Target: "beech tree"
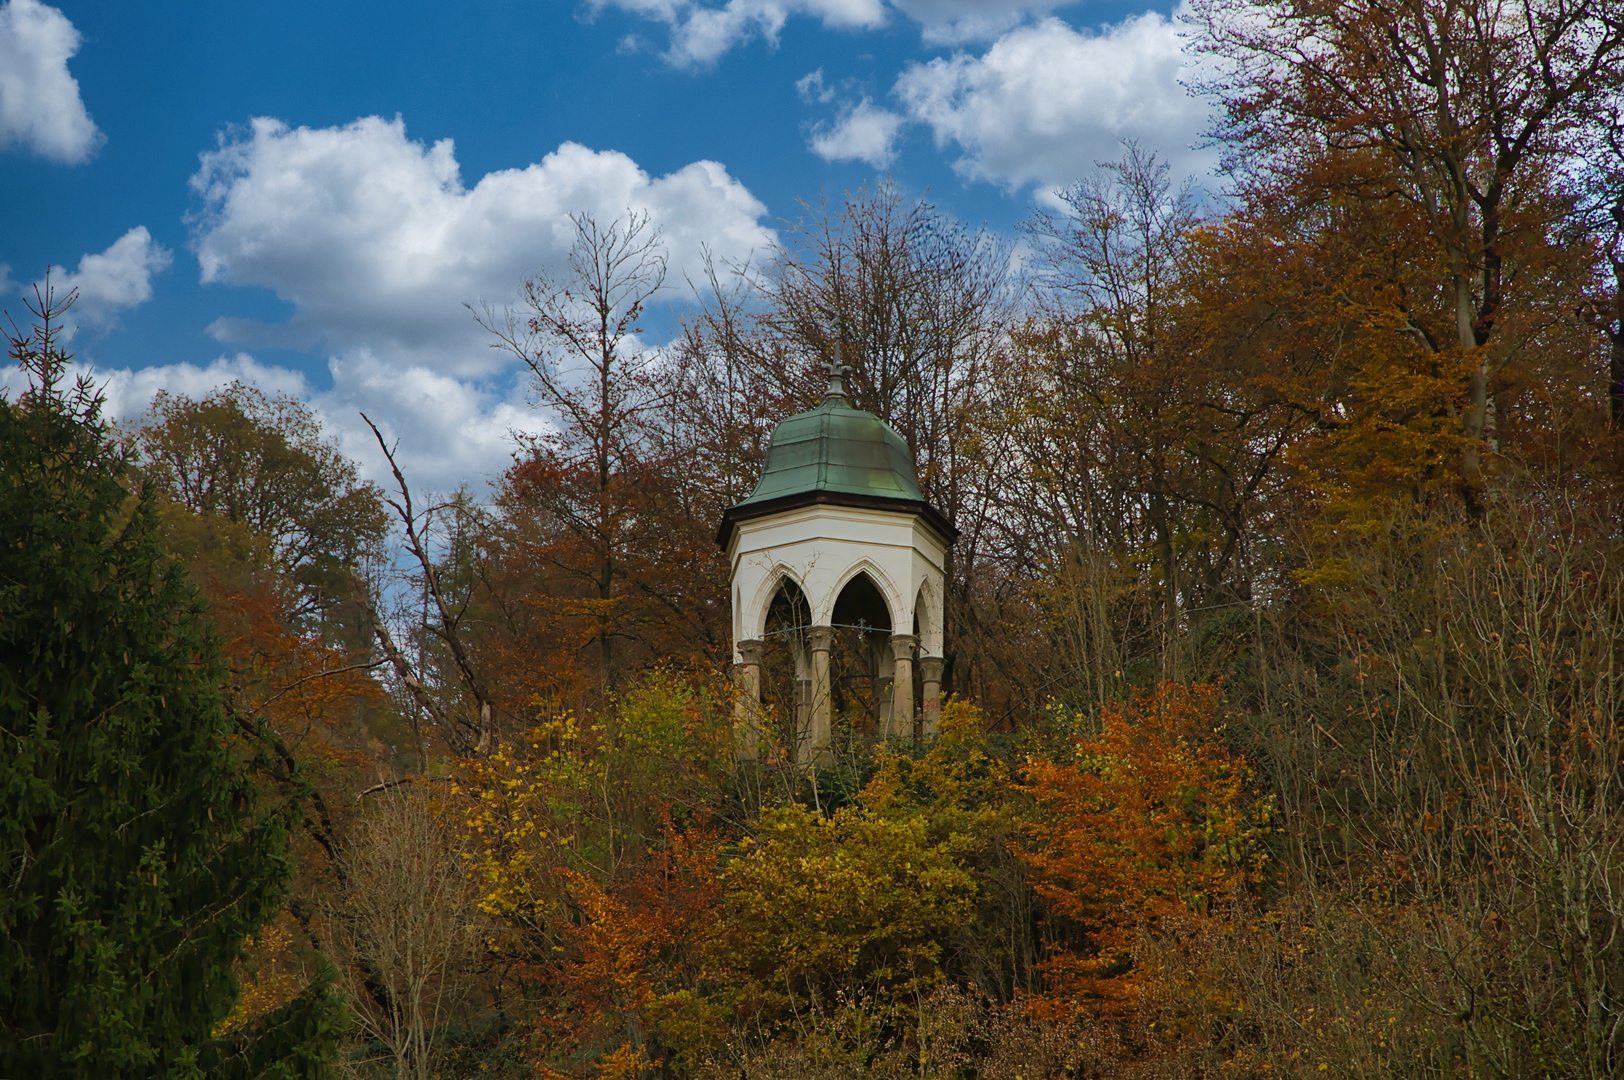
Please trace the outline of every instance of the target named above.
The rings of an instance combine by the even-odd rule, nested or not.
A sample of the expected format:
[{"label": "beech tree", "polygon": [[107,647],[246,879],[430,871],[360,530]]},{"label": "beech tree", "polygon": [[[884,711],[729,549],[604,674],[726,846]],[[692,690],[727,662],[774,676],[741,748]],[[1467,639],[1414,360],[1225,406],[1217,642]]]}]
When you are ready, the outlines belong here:
[{"label": "beech tree", "polygon": [[236,382],[196,399],[160,391],[131,434],[143,476],[169,498],[198,517],[242,527],[269,542],[272,558],[295,583],[303,617],[329,615],[355,594],[354,570],[365,556],[377,549],[388,529],[378,486],[360,480],[355,465],[321,437],[319,423],[308,407],[288,396],[271,395]]}]

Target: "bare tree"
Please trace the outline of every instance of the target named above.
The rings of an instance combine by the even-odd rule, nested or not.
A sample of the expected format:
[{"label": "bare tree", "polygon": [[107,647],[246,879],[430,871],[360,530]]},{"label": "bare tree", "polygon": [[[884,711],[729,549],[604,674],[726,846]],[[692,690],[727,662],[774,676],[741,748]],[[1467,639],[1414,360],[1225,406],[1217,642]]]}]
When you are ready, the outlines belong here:
[{"label": "bare tree", "polygon": [[[402,523],[408,551],[421,568],[425,601],[421,631],[442,643],[463,686],[472,698],[476,718],[471,723],[432,693],[421,664],[415,665],[395,640],[376,598],[368,595],[367,612],[378,644],[397,679],[423,711],[432,716],[456,749],[471,749],[482,756],[490,751],[494,735],[495,705],[492,691],[473,658],[464,637],[469,599],[451,596],[443,586],[441,573],[430,551],[430,538],[436,517],[463,508],[458,501],[434,503],[419,512],[414,503],[409,485],[395,458],[394,449],[369,418],[362,414],[390,465],[396,484],[397,495],[385,499]],[[421,768],[421,736],[415,752]]]},{"label": "bare tree", "polygon": [[1615,431],[1624,430],[1624,97],[1614,102],[1608,122],[1597,126],[1594,136],[1582,157],[1587,167],[1580,190],[1580,212],[1573,244],[1582,248],[1593,247],[1601,263],[1583,310],[1593,328],[1599,331],[1607,344],[1607,390],[1609,417]]},{"label": "bare tree", "polygon": [[[701,309],[689,323],[680,354],[689,384],[715,394],[719,404],[703,422],[725,436],[727,481],[747,483],[757,470],[744,458],[762,454],[773,423],[820,400],[827,382],[825,365],[838,347],[848,368],[852,403],[883,418],[904,438],[918,465],[922,491],[961,531],[949,558],[948,653],[951,662],[967,608],[962,601],[989,537],[989,480],[1013,468],[995,434],[978,422],[990,411],[1017,301],[1007,243],[988,230],[964,227],[889,179],[849,193],[841,204],[803,204],[807,216],[788,229],[788,240],[758,266],[735,267],[726,281],[710,273]],[[950,662],[947,677],[964,690],[963,667]]]},{"label": "bare tree", "polygon": [[[1624,842],[1624,579],[1617,568],[1616,505],[1551,489],[1498,490],[1486,523],[1439,526],[1412,507],[1395,507],[1372,543],[1365,535],[1343,542],[1348,584],[1324,594],[1343,672],[1311,671],[1276,702],[1280,724],[1256,744],[1281,800],[1286,857],[1300,892],[1281,904],[1282,918],[1312,929],[1282,933],[1235,970],[1275,1061],[1329,1062],[1331,1075],[1619,1076],[1624,1066],[1624,890],[1619,879]],[[1317,1010],[1352,1022],[1304,1025],[1302,1003],[1312,996]]]},{"label": "bare tree", "polygon": [[474,908],[455,836],[440,823],[421,784],[381,784],[340,855],[346,889],[334,915],[333,949],[362,1032],[388,1048],[397,1080],[427,1080],[434,1072],[443,1025],[452,1017],[465,991],[466,966],[475,947]]},{"label": "bare tree", "polygon": [[1044,385],[1021,420],[1029,453],[1045,465],[1037,509],[1062,523],[1055,553],[1075,548],[1079,567],[1102,551],[1124,552],[1146,545],[1155,555],[1163,678],[1179,678],[1174,646],[1180,623],[1180,599],[1189,589],[1181,580],[1176,534],[1189,531],[1180,514],[1180,468],[1190,422],[1180,375],[1190,359],[1178,348],[1175,323],[1184,294],[1191,233],[1204,217],[1199,194],[1191,180],[1174,187],[1169,165],[1131,141],[1120,161],[1105,163],[1060,193],[1064,213],[1040,212],[1024,226],[1037,248],[1035,268],[1052,321],[1066,330],[1043,380]]}]

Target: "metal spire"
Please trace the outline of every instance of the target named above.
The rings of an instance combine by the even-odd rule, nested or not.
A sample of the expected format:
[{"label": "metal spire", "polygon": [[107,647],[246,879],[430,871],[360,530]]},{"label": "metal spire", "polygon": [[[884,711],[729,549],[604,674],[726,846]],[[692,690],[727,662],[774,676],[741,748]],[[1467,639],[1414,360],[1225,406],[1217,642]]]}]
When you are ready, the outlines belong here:
[{"label": "metal spire", "polygon": [[844,379],[848,369],[843,363],[841,357],[841,346],[838,338],[834,345],[833,357],[829,364],[829,381],[825,399],[834,398],[846,399],[847,393]]}]

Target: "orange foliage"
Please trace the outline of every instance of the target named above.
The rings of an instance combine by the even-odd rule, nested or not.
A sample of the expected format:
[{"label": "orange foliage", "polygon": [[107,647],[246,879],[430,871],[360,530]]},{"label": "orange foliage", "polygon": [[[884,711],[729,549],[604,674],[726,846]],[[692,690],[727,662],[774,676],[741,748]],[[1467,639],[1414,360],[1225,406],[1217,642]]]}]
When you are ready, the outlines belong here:
[{"label": "orange foliage", "polygon": [[714,543],[714,522],[721,509],[668,462],[626,458],[615,473],[603,479],[589,466],[541,446],[512,465],[501,481],[497,502],[503,533],[499,564],[485,577],[486,599],[502,613],[483,651],[501,685],[509,686],[507,709],[537,722],[598,705],[603,694],[660,664],[705,669],[726,644],[726,613],[717,600],[726,596],[726,565]]},{"label": "orange foliage", "polygon": [[685,833],[667,830],[665,844],[628,875],[626,881],[607,888],[589,875],[560,869],[569,899],[581,917],[563,928],[567,957],[549,979],[559,993],[554,1014],[542,1023],[556,1038],[583,1048],[628,1041],[596,1062],[599,1075],[635,1074],[640,1067],[660,1064],[666,1055],[702,1038],[715,1021],[714,1007],[700,991],[722,924],[719,908],[722,892],[718,836],[708,831]]},{"label": "orange foliage", "polygon": [[1319,499],[1334,519],[1346,516],[1373,499],[1419,496],[1451,477],[1451,463],[1460,453],[1459,420],[1471,358],[1457,350],[1426,345],[1430,334],[1444,337],[1450,315],[1428,278],[1430,264],[1413,256],[1424,230],[1413,218],[1384,207],[1378,214],[1358,198],[1340,198],[1306,216],[1298,207],[1261,202],[1196,233],[1192,302],[1184,317],[1205,344],[1205,364],[1244,394],[1278,402],[1296,414],[1285,450],[1300,485]]},{"label": "orange foliage", "polygon": [[1220,694],[1215,686],[1166,684],[1155,691],[1137,694],[1128,708],[1107,707],[1099,735],[1076,741],[1073,761],[1029,760],[1024,788],[1037,804],[1024,857],[1034,873],[1033,887],[1061,923],[1050,927],[1051,950],[1042,967],[1048,983],[1047,1004],[1059,1013],[1088,1008],[1109,1015],[1122,1014],[1136,1001],[1142,974],[1135,957],[1141,934],[1158,932],[1166,918],[1185,914],[1208,915],[1238,880],[1257,882],[1264,862],[1259,844],[1269,821],[1269,802],[1250,794],[1251,773],[1243,761],[1224,747],[1212,722]]},{"label": "orange foliage", "polygon": [[208,601],[210,618],[230,670],[234,704],[248,719],[264,718],[290,751],[303,760],[307,753],[324,764],[359,764],[366,736],[353,723],[362,708],[382,704],[383,695],[364,653],[328,639],[300,597],[297,584],[277,559],[269,538],[223,518],[195,514],[173,501],[164,506],[168,546]]},{"label": "orange foliage", "polygon": [[213,578],[206,589],[241,708],[250,716],[263,716],[288,747],[301,756],[313,755],[331,764],[358,766],[366,763],[357,737],[345,731],[360,704],[381,701],[381,688],[368,674],[367,665],[348,649],[329,644],[317,633],[302,633],[295,629],[290,613],[295,603],[274,585],[260,584],[238,591]]}]

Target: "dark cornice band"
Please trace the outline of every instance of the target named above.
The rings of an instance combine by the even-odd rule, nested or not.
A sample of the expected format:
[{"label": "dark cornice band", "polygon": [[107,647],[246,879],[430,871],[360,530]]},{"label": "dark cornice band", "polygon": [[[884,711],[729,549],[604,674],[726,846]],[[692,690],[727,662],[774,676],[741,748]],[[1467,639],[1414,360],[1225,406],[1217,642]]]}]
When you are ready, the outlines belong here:
[{"label": "dark cornice band", "polygon": [[958,539],[959,532],[948,519],[927,502],[890,497],[817,490],[795,493],[756,503],[744,503],[729,508],[724,512],[716,539],[717,544],[726,549],[738,524],[745,521],[792,509],[816,505],[840,506],[915,514],[921,517],[950,545]]}]

